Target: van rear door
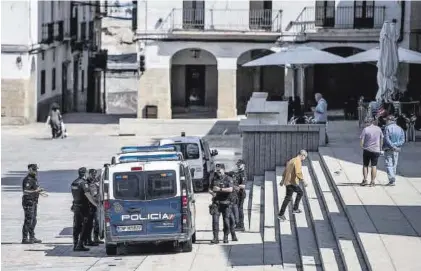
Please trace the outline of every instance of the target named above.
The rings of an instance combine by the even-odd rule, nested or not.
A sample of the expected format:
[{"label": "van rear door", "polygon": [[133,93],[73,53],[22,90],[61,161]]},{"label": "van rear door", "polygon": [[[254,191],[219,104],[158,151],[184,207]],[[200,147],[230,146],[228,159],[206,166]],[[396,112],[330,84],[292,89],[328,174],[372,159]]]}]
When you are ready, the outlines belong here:
[{"label": "van rear door", "polygon": [[181,232],[181,197],[177,194],[176,171],[136,171],[132,172],[115,173],[113,177],[113,191],[114,199],[110,201],[110,223],[112,235],[121,237],[126,236],[142,236],[147,235],[176,233]]}]

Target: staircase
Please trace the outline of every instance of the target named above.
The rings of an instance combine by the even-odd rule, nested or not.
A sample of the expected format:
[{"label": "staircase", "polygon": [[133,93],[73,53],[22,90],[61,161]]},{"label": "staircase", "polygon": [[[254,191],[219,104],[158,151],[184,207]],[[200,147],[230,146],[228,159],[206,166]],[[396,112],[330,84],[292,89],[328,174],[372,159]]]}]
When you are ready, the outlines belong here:
[{"label": "staircase", "polygon": [[367,263],[365,255],[361,248],[360,243],[343,208],[343,204],[326,172],[324,163],[318,153],[310,153],[308,161],[303,164],[303,172],[305,179],[309,184],[306,188],[302,187],[305,193],[299,208],[304,212],[300,214],[292,215],[292,203],[285,215],[287,220],[281,223],[276,217],[285,195],[285,187],[279,187],[283,170],[283,167],[276,167],[276,171],[267,171],[264,176],[255,176],[253,180],[247,183],[246,188],[247,195],[244,205],[246,232],[260,232],[263,244],[262,251],[263,264],[268,268],[288,270],[323,270],[327,271],[344,270],[372,270]]}]

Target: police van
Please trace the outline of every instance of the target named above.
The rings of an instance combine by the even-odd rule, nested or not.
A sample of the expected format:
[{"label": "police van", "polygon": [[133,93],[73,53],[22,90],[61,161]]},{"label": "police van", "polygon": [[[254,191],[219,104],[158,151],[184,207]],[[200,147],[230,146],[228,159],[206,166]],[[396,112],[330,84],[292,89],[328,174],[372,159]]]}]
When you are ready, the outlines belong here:
[{"label": "police van", "polygon": [[196,136],[185,136],[185,132],[182,132],[180,137],[174,137],[162,139],[158,141],[158,146],[175,146],[177,150],[182,153],[184,158],[188,163],[193,170],[193,183],[195,191],[207,191],[211,180],[215,171],[215,165],[214,156],[218,155],[218,150],[210,150],[209,146],[207,142],[201,138]]},{"label": "police van", "polygon": [[190,169],[180,153],[160,147],[152,148],[139,147],[139,152],[134,149],[130,152],[125,152],[116,156],[115,164],[105,166],[101,176],[99,213],[100,219],[100,232],[104,236],[107,256],[120,254],[120,249],[126,245],[150,243],[172,242],[184,252],[192,252],[192,245],[196,240],[196,213],[195,200]]}]

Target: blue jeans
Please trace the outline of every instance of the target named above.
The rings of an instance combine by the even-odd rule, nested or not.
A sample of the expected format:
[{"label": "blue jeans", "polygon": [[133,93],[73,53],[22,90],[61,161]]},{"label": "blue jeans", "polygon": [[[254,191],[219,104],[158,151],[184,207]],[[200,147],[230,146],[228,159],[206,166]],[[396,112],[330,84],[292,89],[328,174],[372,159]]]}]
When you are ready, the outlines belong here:
[{"label": "blue jeans", "polygon": [[386,170],[388,177],[390,183],[394,183],[396,179],[396,173],[398,162],[399,152],[397,152],[392,150],[388,150],[386,151],[385,152],[385,162]]}]

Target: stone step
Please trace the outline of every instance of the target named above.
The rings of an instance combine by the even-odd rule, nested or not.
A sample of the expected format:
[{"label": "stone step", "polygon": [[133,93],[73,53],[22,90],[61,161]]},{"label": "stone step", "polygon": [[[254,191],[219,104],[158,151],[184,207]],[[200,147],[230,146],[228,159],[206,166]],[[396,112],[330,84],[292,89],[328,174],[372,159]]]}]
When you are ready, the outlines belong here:
[{"label": "stone step", "polygon": [[319,153],[309,153],[309,163],[313,179],[313,184],[319,197],[322,201],[325,208],[325,212],[330,223],[335,241],[340,250],[339,250],[345,270],[353,270],[357,271],[364,270],[368,270],[368,269],[354,233],[352,230],[350,223],[339,201],[335,192],[330,188],[321,160]]},{"label": "stone step", "polygon": [[249,231],[252,232],[263,232],[261,231],[262,213],[262,195],[261,197],[262,190],[262,186],[264,182],[264,177],[262,176],[254,176],[251,199],[250,221],[250,226]]},{"label": "stone step", "polygon": [[[349,221],[361,251],[368,269],[369,270],[391,270],[391,266],[394,270],[394,264],[386,247],[381,235],[377,234],[377,230],[362,201],[355,188],[351,185],[345,185],[350,183],[346,174],[339,171],[342,169],[341,165],[335,157],[330,148],[320,148],[319,152],[321,159],[321,163],[326,170],[325,172],[328,180],[331,181],[333,190],[337,194],[341,205]],[[374,259],[371,262],[367,259]],[[378,191],[371,191],[373,192],[378,193]]]},{"label": "stone step", "polygon": [[341,258],[340,260],[340,253],[332,233],[332,229],[329,222],[323,205],[321,202],[321,194],[316,192],[314,185],[316,185],[307,165],[302,167],[304,179],[308,184],[304,191],[305,196],[303,200],[303,206],[306,205],[311,223],[313,228],[317,246],[320,257],[321,264],[324,270],[330,270],[335,271],[344,270]]},{"label": "stone step", "polygon": [[246,231],[248,231],[250,228],[251,205],[252,201],[251,198],[252,194],[251,190],[253,185],[253,182],[251,181],[247,181],[245,189],[246,195],[243,206],[244,216],[244,226]]},{"label": "stone step", "polygon": [[266,171],[264,179],[264,197],[263,201],[264,209],[264,225],[263,229],[264,245],[264,256],[263,258],[265,266],[271,266],[274,268],[279,267],[280,270],[282,267],[282,260],[280,250],[279,240],[276,238],[275,227],[275,221],[278,221],[276,216],[274,207],[275,205],[274,191],[274,187],[276,179],[275,171]]},{"label": "stone step", "polygon": [[[296,230],[293,221],[290,220],[290,213],[286,211],[285,215],[287,219],[284,223],[277,220],[277,226],[279,230],[278,234],[280,242],[282,259],[284,268],[290,270],[297,270],[297,266],[301,266],[302,265],[297,243]],[[283,167],[276,167],[276,178],[275,193],[276,195],[275,200],[277,201],[275,204],[275,210],[277,214],[283,201],[285,194],[285,186],[280,186],[279,184],[282,179],[282,173],[284,169]]]}]

